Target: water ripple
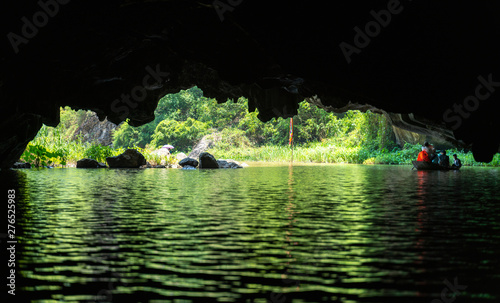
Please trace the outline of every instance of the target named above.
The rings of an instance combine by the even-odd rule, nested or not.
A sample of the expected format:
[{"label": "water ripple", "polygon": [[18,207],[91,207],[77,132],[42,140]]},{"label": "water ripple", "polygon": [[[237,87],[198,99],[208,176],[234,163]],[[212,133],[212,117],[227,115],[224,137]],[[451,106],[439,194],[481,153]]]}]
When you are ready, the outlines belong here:
[{"label": "water ripple", "polygon": [[20,247],[19,257],[22,291],[35,302],[67,301],[140,302],[177,299],[181,302],[273,302],[283,302],[325,302],[428,302],[440,298],[445,279],[468,286],[456,296],[457,302],[499,302],[500,294],[497,286],[500,281],[498,256],[500,252],[500,176],[498,169],[466,168],[459,172],[415,172],[406,167],[339,165],[258,167],[236,170],[185,171],[177,170],[92,170],[60,169],[17,172],[22,213],[18,218]]}]

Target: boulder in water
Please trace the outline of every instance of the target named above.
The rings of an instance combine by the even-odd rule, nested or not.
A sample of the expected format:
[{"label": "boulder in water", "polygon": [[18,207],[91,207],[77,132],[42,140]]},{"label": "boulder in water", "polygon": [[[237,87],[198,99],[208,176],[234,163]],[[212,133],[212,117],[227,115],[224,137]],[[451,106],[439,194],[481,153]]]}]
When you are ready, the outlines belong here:
[{"label": "boulder in water", "polygon": [[210,169],[208,168],[214,169],[219,168],[219,163],[218,165],[217,161],[214,156],[209,153],[205,152],[202,152],[199,156],[199,168],[202,169]]},{"label": "boulder in water", "polygon": [[239,163],[233,160],[217,160],[217,162],[219,166],[219,168],[227,169],[232,168],[244,168]]},{"label": "boulder in water", "polygon": [[111,157],[107,157],[106,160],[110,168],[138,168],[143,165],[147,165],[147,162],[144,156],[138,151],[134,149],[127,149],[125,152],[117,156]]},{"label": "boulder in water", "polygon": [[101,163],[93,159],[85,158],[84,159],[78,160],[76,166],[76,168],[104,168],[108,167],[105,165],[107,164]]},{"label": "boulder in water", "polygon": [[187,157],[178,162],[179,165],[183,167],[187,165],[189,166],[196,167],[198,166],[199,162],[195,159]]}]

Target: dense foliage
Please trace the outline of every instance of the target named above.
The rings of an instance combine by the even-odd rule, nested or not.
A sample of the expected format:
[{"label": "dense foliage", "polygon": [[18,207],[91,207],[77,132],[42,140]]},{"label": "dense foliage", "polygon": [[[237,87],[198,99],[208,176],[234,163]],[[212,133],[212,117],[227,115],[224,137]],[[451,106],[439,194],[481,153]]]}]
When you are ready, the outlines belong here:
[{"label": "dense foliage", "polygon": [[[148,124],[135,128],[124,122],[115,133],[113,142],[115,147],[151,146],[158,147],[164,144],[173,144],[177,150],[188,152],[201,137],[210,133],[224,131],[224,138],[243,134],[250,146],[255,147],[270,145],[278,145],[282,146],[288,144],[289,124],[289,119],[278,118],[264,123],[257,118],[258,112],[248,112],[248,100],[242,97],[235,102],[230,101],[217,105],[216,100],[203,97],[201,90],[196,87],[176,94],[168,95],[161,99],[155,112],[155,120]],[[305,101],[300,104],[298,114],[294,119],[294,144],[301,145],[336,138],[337,142],[350,147],[365,145],[372,150],[392,150],[395,146],[392,130],[384,116],[371,113],[362,113],[358,111],[350,111],[340,117],[333,113],[328,113]]]}]

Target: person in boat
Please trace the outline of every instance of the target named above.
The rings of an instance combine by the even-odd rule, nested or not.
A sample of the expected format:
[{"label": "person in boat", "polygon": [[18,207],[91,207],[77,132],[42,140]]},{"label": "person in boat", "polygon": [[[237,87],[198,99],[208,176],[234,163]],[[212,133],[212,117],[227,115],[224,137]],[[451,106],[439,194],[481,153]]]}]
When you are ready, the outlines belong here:
[{"label": "person in boat", "polygon": [[430,158],[432,163],[435,164],[439,164],[440,159],[439,157],[440,155],[441,154],[433,152],[435,153],[429,154],[429,158]]},{"label": "person in boat", "polygon": [[457,154],[453,154],[454,162],[453,160],[452,168],[460,168],[462,165],[461,161],[462,160],[458,159]]},{"label": "person in boat", "polygon": [[446,151],[442,149],[438,157],[438,164],[445,167],[449,167],[450,165],[449,161],[449,156],[446,155]]},{"label": "person in boat", "polygon": [[431,163],[431,160],[429,156],[429,148],[430,144],[427,142],[426,141],[422,147],[422,150],[418,155],[417,161],[422,161]]},{"label": "person in boat", "polygon": [[438,154],[437,154],[435,149],[433,145],[426,142],[428,144],[427,146],[427,150],[429,158],[430,159],[432,163],[434,163],[438,164],[439,159],[438,158]]}]

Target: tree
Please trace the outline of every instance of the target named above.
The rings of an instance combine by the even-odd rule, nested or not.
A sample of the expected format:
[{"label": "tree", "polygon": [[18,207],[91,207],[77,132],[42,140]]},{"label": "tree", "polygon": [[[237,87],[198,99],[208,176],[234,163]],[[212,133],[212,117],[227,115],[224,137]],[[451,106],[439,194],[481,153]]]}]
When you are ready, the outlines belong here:
[{"label": "tree", "polygon": [[252,142],[259,144],[263,142],[265,138],[264,135],[265,131],[264,130],[266,124],[261,121],[257,118],[258,111],[250,112],[247,111],[243,118],[239,121],[237,125],[238,129],[242,130],[246,136]]},{"label": "tree", "polygon": [[191,149],[202,136],[209,133],[209,124],[195,120],[189,117],[186,121],[166,120],[161,121],[156,128],[152,138],[151,145],[155,147],[159,147],[166,144],[172,144],[179,151],[186,152]]},{"label": "tree", "polygon": [[115,129],[113,136],[113,145],[116,149],[121,147],[126,148],[137,146],[140,140],[140,132],[137,128],[130,126],[126,121],[121,124],[119,128]]}]

